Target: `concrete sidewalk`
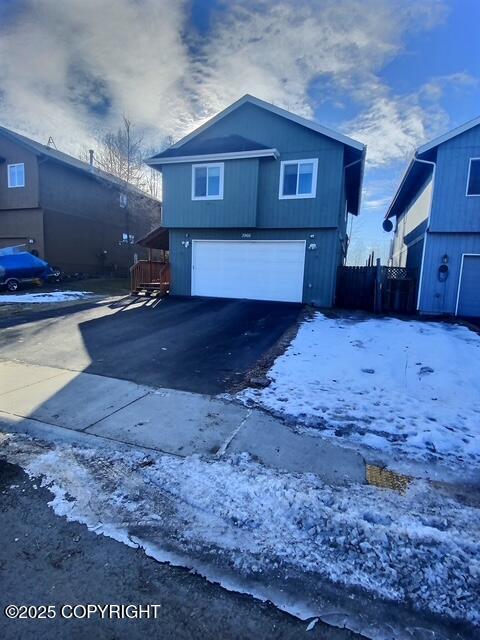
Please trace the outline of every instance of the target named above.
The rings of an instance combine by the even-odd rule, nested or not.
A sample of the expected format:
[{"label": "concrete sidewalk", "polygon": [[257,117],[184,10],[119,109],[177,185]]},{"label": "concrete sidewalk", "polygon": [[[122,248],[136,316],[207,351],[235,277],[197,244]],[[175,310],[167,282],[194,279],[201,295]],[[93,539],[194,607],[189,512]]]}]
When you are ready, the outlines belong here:
[{"label": "concrete sidewalk", "polygon": [[48,367],[0,360],[0,426],[6,430],[25,431],[33,435],[65,436],[67,430],[129,445],[181,456],[196,454],[215,457],[246,451],[266,465],[295,472],[313,472],[329,483],[365,482],[365,464],[363,458],[356,452],[336,446],[319,438],[297,434],[281,422],[262,412],[212,396],[167,389],[157,389],[118,379]]}]

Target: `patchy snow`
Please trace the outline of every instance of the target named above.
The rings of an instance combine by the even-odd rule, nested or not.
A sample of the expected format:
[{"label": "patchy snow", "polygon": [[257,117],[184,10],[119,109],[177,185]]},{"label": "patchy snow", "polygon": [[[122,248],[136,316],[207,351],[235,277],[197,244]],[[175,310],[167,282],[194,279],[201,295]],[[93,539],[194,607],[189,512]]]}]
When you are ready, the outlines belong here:
[{"label": "patchy snow", "polygon": [[437,322],[424,322],[415,320],[342,318],[333,320],[317,312],[312,319],[304,322],[286,352],[276,360],[268,375],[272,382],[266,389],[246,389],[237,396],[243,401],[259,405],[294,424],[306,426],[310,434],[337,439],[350,446],[381,452],[394,459],[426,460],[461,466],[480,465],[480,336],[463,326]]},{"label": "patchy snow", "polygon": [[[42,486],[48,486],[55,496],[50,504],[58,514],[87,525],[92,530],[133,546],[140,546],[155,558],[180,563],[226,585],[251,584],[251,591],[304,618],[318,617],[360,631],[369,637],[426,638],[409,632],[419,626],[444,631],[437,637],[454,637],[444,630],[453,621],[480,626],[480,513],[471,494],[469,507],[421,481],[414,482],[404,495],[364,485],[328,486],[311,474],[293,474],[263,467],[244,454],[222,460],[208,461],[195,456],[182,459],[158,454],[146,456],[139,451],[117,452],[110,448],[92,449],[70,444],[47,444],[12,434],[3,440],[2,454],[12,463],[20,464],[33,477],[42,476]],[[474,637],[470,625],[465,633],[457,627],[458,638]]]},{"label": "patchy snow", "polygon": [[22,304],[26,303],[30,304],[41,303],[51,303],[80,300],[93,294],[87,291],[53,291],[55,292],[33,293],[0,295],[0,304],[4,303],[9,304]]}]

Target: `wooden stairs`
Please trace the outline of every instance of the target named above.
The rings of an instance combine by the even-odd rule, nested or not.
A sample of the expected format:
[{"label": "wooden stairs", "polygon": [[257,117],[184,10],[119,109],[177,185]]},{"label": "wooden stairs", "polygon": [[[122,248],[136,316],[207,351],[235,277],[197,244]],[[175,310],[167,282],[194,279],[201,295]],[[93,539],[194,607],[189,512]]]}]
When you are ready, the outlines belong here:
[{"label": "wooden stairs", "polygon": [[170,289],[170,264],[165,262],[146,260],[140,260],[130,267],[131,289],[132,295],[151,297],[162,297],[168,294]]}]

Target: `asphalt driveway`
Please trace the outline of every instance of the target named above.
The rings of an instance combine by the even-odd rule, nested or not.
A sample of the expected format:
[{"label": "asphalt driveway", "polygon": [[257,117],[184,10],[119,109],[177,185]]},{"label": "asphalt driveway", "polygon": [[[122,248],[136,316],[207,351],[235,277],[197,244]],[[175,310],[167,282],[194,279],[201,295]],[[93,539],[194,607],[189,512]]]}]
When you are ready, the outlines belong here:
[{"label": "asphalt driveway", "polygon": [[224,392],[240,381],[243,377],[297,319],[301,306],[283,303],[193,298],[166,298],[151,306],[144,301],[134,304],[124,302],[107,305],[80,305],[68,308],[16,315],[2,319],[0,323],[0,358],[69,369],[130,380],[137,383],[203,393],[214,394]]}]

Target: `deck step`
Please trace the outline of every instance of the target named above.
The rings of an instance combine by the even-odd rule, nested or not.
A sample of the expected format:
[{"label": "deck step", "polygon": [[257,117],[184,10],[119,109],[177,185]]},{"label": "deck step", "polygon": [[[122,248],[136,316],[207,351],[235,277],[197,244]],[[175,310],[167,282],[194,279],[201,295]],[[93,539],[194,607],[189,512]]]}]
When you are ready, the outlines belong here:
[{"label": "deck step", "polygon": [[154,286],[139,286],[133,293],[134,295],[148,297],[161,297],[169,293],[170,284],[166,283],[162,285],[157,284]]}]

